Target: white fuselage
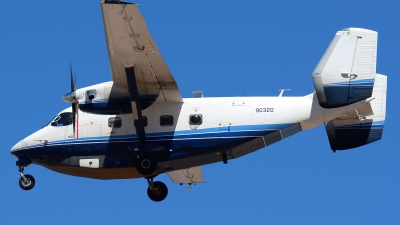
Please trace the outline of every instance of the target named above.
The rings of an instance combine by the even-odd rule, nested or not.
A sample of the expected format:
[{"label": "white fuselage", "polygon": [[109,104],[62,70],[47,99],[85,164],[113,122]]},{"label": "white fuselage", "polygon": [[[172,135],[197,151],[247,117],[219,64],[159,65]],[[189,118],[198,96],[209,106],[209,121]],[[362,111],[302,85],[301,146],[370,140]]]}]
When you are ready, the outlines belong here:
[{"label": "white fuselage", "polygon": [[[159,103],[157,102],[142,112],[144,116],[148,118],[148,124],[145,128],[146,134],[161,133],[175,131],[189,131],[200,133],[205,129],[232,126],[275,124],[288,124],[309,121],[311,114],[313,100],[312,94],[304,97],[241,97],[207,98],[185,98],[183,103]],[[135,128],[133,125],[133,114],[105,115],[92,114],[79,111],[77,127],[78,138],[98,137],[96,136],[109,137],[123,135],[135,134]],[[26,147],[38,144],[41,141],[51,142],[73,138],[73,130],[72,126],[68,126],[54,127],[49,124],[42,129],[22,140],[21,146]],[[192,114],[200,114],[204,117],[202,124],[192,129],[189,123],[189,116]],[[160,126],[160,118],[162,115],[172,115],[174,122],[172,126]],[[122,120],[121,127],[117,128],[108,127],[108,119],[118,117]],[[71,108],[67,108],[61,112],[71,112]],[[325,121],[319,120],[317,125]]]},{"label": "white fuselage", "polygon": [[[164,103],[157,101],[141,112],[147,119],[147,125],[145,129],[147,140],[153,147],[160,143],[168,151],[172,152],[169,159],[159,163],[157,173],[185,168],[221,161],[220,156],[216,158],[215,153],[220,154],[219,148],[227,151],[261,136],[266,144],[266,135],[274,131],[279,131],[294,124],[298,127],[298,131],[309,129],[340,116],[344,113],[355,109],[366,103],[367,99],[349,106],[331,109],[325,109],[320,107],[315,94],[311,94],[303,97],[235,97],[213,98],[185,98],[182,103]],[[73,126],[52,126],[51,123],[16,144],[11,151],[28,150],[48,149],[40,153],[42,158],[36,161],[31,157],[33,162],[37,163],[59,172],[80,176],[104,179],[140,177],[137,173],[132,172],[133,168],[127,162],[125,168],[106,168],[108,155],[117,155],[126,150],[134,152],[139,150],[135,144],[135,132],[133,114],[101,115],[83,112],[78,110],[76,138],[74,138]],[[104,166],[103,171],[85,168],[75,162],[87,158],[91,159],[95,157],[99,160],[100,170]],[[191,125],[188,118],[194,114],[199,114],[203,117],[200,125]],[[162,126],[162,116],[173,117],[172,125]],[[117,117],[121,120],[117,128],[109,122]],[[182,152],[191,152],[188,157],[182,156]],[[71,108],[67,108],[60,113],[71,112]],[[52,158],[51,163],[46,162],[46,157]],[[120,163],[121,159],[115,159],[116,164]],[[250,152],[237,154],[239,157]],[[236,158],[233,153],[228,159]],[[109,171],[116,171],[121,170],[118,174]],[[95,155],[104,155],[99,158]]]}]

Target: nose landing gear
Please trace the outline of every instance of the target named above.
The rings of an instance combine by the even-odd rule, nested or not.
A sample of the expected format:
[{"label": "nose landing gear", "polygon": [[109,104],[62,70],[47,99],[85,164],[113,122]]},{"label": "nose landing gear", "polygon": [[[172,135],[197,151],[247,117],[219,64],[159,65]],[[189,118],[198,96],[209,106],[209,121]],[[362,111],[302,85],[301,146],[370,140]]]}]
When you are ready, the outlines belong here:
[{"label": "nose landing gear", "polygon": [[150,178],[146,178],[148,182],[149,186],[147,190],[148,197],[152,200],[156,202],[158,202],[162,201],[167,197],[168,193],[168,189],[166,185],[162,182],[158,181],[153,182],[153,179],[154,177]]},{"label": "nose landing gear", "polygon": [[35,185],[35,181],[34,177],[28,174],[24,175],[23,170],[24,172],[24,166],[19,166],[19,170],[21,178],[19,180],[19,186],[24,190],[28,190],[32,189]]}]

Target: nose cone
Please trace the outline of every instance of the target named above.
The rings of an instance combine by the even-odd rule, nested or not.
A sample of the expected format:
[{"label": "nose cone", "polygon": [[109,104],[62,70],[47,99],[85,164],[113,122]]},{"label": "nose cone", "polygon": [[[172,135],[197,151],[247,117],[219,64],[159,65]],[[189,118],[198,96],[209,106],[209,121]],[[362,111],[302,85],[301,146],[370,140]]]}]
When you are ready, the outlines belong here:
[{"label": "nose cone", "polygon": [[63,100],[69,103],[75,103],[75,98],[76,94],[75,96],[75,91],[68,93],[62,96],[62,100]]},{"label": "nose cone", "polygon": [[20,141],[17,143],[11,148],[10,153],[13,154],[17,151],[21,149],[23,146],[23,141]]}]

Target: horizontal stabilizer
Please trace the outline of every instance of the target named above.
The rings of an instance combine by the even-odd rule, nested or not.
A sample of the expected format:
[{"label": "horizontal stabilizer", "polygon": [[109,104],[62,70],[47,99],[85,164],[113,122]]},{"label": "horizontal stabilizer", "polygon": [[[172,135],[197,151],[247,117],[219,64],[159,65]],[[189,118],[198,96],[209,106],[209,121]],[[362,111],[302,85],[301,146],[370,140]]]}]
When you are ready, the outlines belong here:
[{"label": "horizontal stabilizer", "polygon": [[371,97],[376,71],[377,49],[377,41],[378,33],[374,31],[360,28],[350,28],[344,30],[338,31],[314,70],[312,76],[319,103],[323,108],[333,108],[345,106]]},{"label": "horizontal stabilizer", "polygon": [[372,96],[374,99],[369,103],[359,108],[340,117],[325,123],[326,129],[332,150],[344,150],[354,148],[380,140],[382,136],[386,112],[387,77],[383,75],[376,75],[373,90]]}]

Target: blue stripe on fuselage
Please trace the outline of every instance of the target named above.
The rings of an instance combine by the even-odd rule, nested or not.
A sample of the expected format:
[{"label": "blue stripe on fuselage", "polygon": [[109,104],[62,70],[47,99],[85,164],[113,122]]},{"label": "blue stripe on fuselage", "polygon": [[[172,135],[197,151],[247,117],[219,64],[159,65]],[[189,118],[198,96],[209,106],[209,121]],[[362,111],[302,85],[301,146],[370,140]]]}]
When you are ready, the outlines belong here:
[{"label": "blue stripe on fuselage", "polygon": [[[151,133],[147,134],[148,149],[159,147],[163,147],[168,150],[178,151],[203,151],[207,152],[214,151],[220,151],[224,148],[230,148],[241,143],[244,143],[253,139],[284,128],[292,124],[268,124],[266,125],[251,125],[210,128],[197,130],[189,130],[170,132]],[[58,156],[60,157],[65,156],[96,154],[126,154],[128,149],[132,150],[137,147],[137,142],[135,133],[130,135],[108,136],[88,137],[84,138],[60,140],[26,147],[13,153],[16,155],[22,154],[34,158],[42,158],[42,155],[46,155],[46,157]]]}]

